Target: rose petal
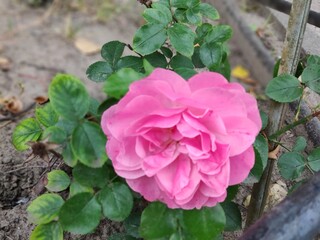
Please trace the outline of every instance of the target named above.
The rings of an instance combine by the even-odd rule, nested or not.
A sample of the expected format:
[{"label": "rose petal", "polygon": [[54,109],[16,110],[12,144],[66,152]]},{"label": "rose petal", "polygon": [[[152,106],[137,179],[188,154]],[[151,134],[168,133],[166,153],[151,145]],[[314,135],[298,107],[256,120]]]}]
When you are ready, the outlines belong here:
[{"label": "rose petal", "polygon": [[228,84],[228,82],[221,74],[212,72],[204,72],[197,74],[192,77],[188,80],[191,91],[193,92],[200,89],[207,89],[207,88],[223,86]]},{"label": "rose petal", "polygon": [[226,127],[227,131],[227,135],[216,135],[217,139],[220,143],[227,144],[230,146],[230,156],[234,156],[240,154],[245,151],[248,147],[254,143],[256,135],[259,131],[258,126],[251,120],[247,118],[235,117],[228,117],[224,119],[224,123]]},{"label": "rose petal", "polygon": [[254,151],[252,146],[250,146],[247,150],[240,154],[232,157],[230,157],[230,178],[229,185],[235,185],[240,183],[246,179],[248,175],[254,164]]},{"label": "rose petal", "polygon": [[191,163],[190,159],[186,156],[185,155],[181,155],[177,157],[177,159],[165,168],[158,172],[155,176],[155,178],[160,188],[161,189],[171,198],[177,193],[181,191],[181,189],[187,186],[192,179],[190,179],[191,167]]}]

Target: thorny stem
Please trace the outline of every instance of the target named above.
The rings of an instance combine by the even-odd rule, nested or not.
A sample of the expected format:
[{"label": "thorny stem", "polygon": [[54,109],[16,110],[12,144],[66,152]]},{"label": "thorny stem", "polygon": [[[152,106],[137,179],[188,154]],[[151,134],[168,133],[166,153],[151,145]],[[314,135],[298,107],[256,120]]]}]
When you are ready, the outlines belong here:
[{"label": "thorny stem", "polygon": [[290,130],[299,125],[307,123],[309,121],[315,117],[319,116],[320,115],[320,111],[318,111],[305,117],[300,119],[300,120],[294,122],[285,126],[279,130],[275,133],[270,136],[269,135],[269,139],[276,139],[282,135],[284,133],[289,130]]}]

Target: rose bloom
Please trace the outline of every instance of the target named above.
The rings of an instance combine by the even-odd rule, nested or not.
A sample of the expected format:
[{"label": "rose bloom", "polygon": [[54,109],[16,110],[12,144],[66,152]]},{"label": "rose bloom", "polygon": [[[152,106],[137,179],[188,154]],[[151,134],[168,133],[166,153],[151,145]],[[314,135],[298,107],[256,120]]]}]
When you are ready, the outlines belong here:
[{"label": "rose bloom", "polygon": [[241,183],[248,175],[254,164],[254,153],[252,145],[261,127],[261,120],[255,98],[246,92],[239,83],[229,83],[221,74],[210,72],[205,72],[197,74],[186,81],[173,71],[161,69],[155,69],[150,76],[131,84],[128,92],[118,103],[104,112],[101,123],[104,132],[108,138],[106,150],[117,174],[126,179],[127,183],[134,191],[138,192],[148,201],[161,201],[171,208],[189,209],[214,206],[226,198],[228,186]]}]

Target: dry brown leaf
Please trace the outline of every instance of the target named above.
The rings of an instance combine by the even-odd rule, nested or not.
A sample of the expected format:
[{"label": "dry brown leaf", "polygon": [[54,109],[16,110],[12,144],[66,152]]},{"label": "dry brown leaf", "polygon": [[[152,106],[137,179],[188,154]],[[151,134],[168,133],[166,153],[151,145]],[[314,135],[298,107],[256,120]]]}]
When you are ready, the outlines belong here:
[{"label": "dry brown leaf", "polygon": [[49,100],[48,97],[44,96],[38,96],[34,98],[35,102],[41,105],[46,103],[50,101]]},{"label": "dry brown leaf", "polygon": [[83,38],[77,38],[74,43],[77,49],[81,51],[83,54],[87,55],[91,55],[99,52],[100,50],[100,46],[95,43],[92,42],[87,39]]},{"label": "dry brown leaf", "polygon": [[11,69],[11,62],[8,58],[2,57],[0,57],[0,69],[3,71],[7,71]]},{"label": "dry brown leaf", "polygon": [[279,144],[276,148],[268,153],[268,158],[270,159],[277,160],[278,158],[277,154],[278,155],[280,149],[280,145]]},{"label": "dry brown leaf", "polygon": [[7,98],[4,99],[2,104],[4,105],[4,110],[5,110],[12,113],[17,113],[23,110],[23,104],[21,100],[14,96],[13,97]]}]

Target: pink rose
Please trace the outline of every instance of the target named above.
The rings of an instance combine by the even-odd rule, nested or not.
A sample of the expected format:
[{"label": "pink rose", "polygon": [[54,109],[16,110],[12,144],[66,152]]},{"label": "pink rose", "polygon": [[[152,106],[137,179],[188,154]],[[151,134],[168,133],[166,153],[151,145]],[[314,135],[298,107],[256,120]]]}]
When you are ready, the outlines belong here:
[{"label": "pink rose", "polygon": [[117,174],[125,179],[130,187],[135,191],[140,193],[148,201],[162,201],[170,208],[178,208],[189,209],[214,206],[225,199],[227,186],[241,183],[248,175],[254,164],[254,153],[252,145],[261,127],[261,121],[256,101],[239,83],[229,83],[221,74],[210,72],[199,73],[186,81],[174,72],[162,69],[155,69],[151,75],[141,80],[132,83],[128,92],[118,103],[103,113],[101,125],[108,138],[106,150]]}]

